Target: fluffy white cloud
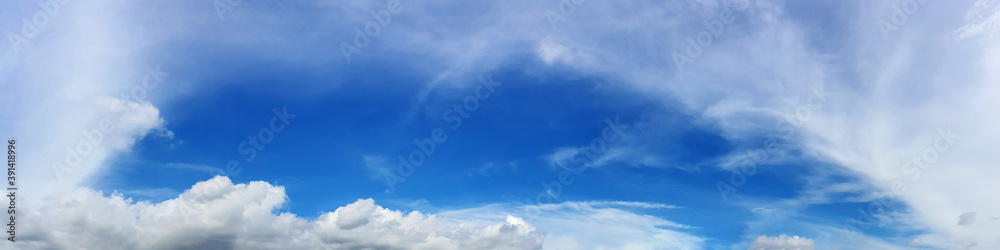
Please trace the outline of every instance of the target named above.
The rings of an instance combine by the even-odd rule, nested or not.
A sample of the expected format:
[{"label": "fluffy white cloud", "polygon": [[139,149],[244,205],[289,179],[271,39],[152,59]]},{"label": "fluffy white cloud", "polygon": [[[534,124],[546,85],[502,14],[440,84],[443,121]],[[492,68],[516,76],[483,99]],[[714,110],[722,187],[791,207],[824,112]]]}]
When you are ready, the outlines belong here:
[{"label": "fluffy white cloud", "polygon": [[[156,203],[136,202],[118,193],[108,195],[84,188],[53,196],[37,204],[29,204],[21,207],[17,243],[3,244],[0,248],[25,249],[371,249],[659,249],[666,247],[677,249],[701,249],[706,239],[681,232],[692,227],[656,217],[633,212],[644,209],[679,209],[675,206],[654,203],[611,201],[570,202],[532,206],[514,206],[498,204],[427,214],[416,211],[406,213],[381,207],[370,199],[362,199],[310,220],[290,213],[276,213],[288,201],[283,187],[260,181],[234,185],[227,177],[218,176],[209,180],[199,182],[175,198]],[[530,224],[518,216],[532,219]]]},{"label": "fluffy white cloud", "polygon": [[797,236],[788,237],[790,236],[782,235],[775,237],[771,237],[764,235],[757,238],[749,248],[751,250],[811,250],[815,249],[815,241]]},{"label": "fluffy white cloud", "polygon": [[2,245],[19,249],[311,249],[540,249],[545,236],[523,220],[509,215],[503,219],[486,224],[471,222],[458,222],[434,215],[426,215],[416,211],[407,213],[387,209],[377,205],[370,199],[364,199],[329,212],[312,221],[287,213],[274,214],[286,201],[285,188],[262,182],[253,182],[246,184],[233,184],[227,177],[216,177],[207,181],[199,182],[178,197],[158,203],[134,202],[118,194],[107,195],[88,189],[78,189],[72,192],[55,196],[36,206],[22,208],[17,243]]}]

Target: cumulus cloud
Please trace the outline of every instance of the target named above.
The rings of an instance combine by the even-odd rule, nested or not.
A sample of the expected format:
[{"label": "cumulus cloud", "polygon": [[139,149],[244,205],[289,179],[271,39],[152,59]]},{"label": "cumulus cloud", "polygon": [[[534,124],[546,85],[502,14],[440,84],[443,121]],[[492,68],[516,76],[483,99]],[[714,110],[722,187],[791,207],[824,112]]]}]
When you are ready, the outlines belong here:
[{"label": "cumulus cloud", "polygon": [[258,181],[234,185],[227,177],[218,176],[198,183],[174,198],[156,203],[142,201],[136,202],[117,192],[109,195],[85,188],[50,197],[40,203],[26,205],[20,211],[17,243],[1,245],[18,249],[66,249],[76,248],[99,249],[660,249],[666,247],[677,249],[701,249],[706,239],[683,232],[693,227],[634,211],[650,209],[684,209],[676,206],[656,203],[613,201],[588,201],[522,206],[494,204],[457,210],[448,210],[427,214],[418,211],[406,212],[388,209],[378,205],[371,199],[362,199],[310,220],[288,212],[278,212],[288,200],[283,187]]},{"label": "cumulus cloud", "polygon": [[209,180],[197,183],[176,198],[157,203],[135,202],[117,193],[106,196],[100,192],[87,189],[78,189],[67,194],[55,196],[34,207],[27,207],[19,222],[18,242],[4,245],[20,249],[71,249],[75,248],[96,249],[540,249],[545,235],[521,219],[508,215],[501,220],[485,224],[450,220],[436,215],[428,215],[415,211],[407,213],[383,208],[370,199],[362,199],[322,215],[314,220],[307,220],[290,213],[275,213],[287,200],[283,187],[261,182],[234,184],[226,177],[218,176]]},{"label": "cumulus cloud", "polygon": [[815,249],[815,243],[813,240],[796,236],[788,237],[790,236],[782,235],[775,237],[770,237],[766,235],[762,235],[757,238],[749,248],[751,250],[811,250]]}]

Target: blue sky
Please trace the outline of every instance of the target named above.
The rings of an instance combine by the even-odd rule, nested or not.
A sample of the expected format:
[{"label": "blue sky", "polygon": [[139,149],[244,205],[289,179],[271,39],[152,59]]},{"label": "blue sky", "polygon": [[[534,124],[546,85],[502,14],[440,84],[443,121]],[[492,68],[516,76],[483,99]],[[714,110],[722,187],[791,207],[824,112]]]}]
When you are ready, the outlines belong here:
[{"label": "blue sky", "polygon": [[[48,249],[82,245],[95,248],[384,249],[989,249],[999,246],[1000,200],[991,197],[998,171],[990,157],[996,153],[998,43],[1000,8],[995,1],[806,1],[733,0],[606,2],[576,0],[491,2],[419,1],[343,1],[257,2],[252,1],[56,2],[2,4],[2,28],[8,41],[2,61],[2,133],[22,140],[24,210],[20,242],[2,244],[2,249]],[[114,128],[104,131],[101,124],[110,119]],[[413,166],[400,168],[400,157]]]}]

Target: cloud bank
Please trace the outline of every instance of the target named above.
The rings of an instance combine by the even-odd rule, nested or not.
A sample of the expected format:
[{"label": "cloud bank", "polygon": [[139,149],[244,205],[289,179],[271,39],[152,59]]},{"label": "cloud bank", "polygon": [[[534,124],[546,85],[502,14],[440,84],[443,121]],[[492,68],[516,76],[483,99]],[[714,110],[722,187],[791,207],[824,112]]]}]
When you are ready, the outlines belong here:
[{"label": "cloud bank", "polygon": [[416,211],[406,213],[377,206],[372,199],[363,199],[323,214],[314,220],[308,220],[289,213],[275,213],[287,200],[283,187],[261,182],[234,184],[226,177],[219,176],[196,184],[176,198],[157,203],[135,202],[116,193],[109,196],[89,189],[80,189],[48,199],[22,216],[18,242],[4,245],[19,249],[318,249],[541,249],[545,235],[519,218],[508,215],[501,220],[489,224],[455,221],[434,215],[426,215]]}]

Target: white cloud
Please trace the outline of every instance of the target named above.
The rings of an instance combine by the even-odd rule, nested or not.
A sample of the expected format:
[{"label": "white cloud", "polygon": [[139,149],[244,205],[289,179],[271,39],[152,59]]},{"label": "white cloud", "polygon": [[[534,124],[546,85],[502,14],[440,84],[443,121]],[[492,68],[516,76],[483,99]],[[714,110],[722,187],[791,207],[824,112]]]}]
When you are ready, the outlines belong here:
[{"label": "white cloud", "polygon": [[25,208],[19,218],[18,242],[4,245],[21,249],[79,248],[98,249],[371,249],[540,249],[545,235],[520,219],[512,216],[485,224],[450,220],[436,215],[426,215],[416,211],[407,213],[387,209],[377,205],[370,199],[364,199],[324,214],[312,221],[304,219],[290,213],[275,213],[287,200],[284,188],[263,182],[253,182],[246,184],[233,184],[227,177],[216,177],[207,181],[199,182],[178,197],[158,203],[134,202],[116,193],[110,196],[88,189],[80,189],[50,198],[37,206]]},{"label": "white cloud", "polygon": [[610,201],[587,201],[583,202],[567,202],[537,205],[507,206],[498,204],[444,212],[441,214],[454,218],[460,218],[470,221],[486,221],[497,220],[501,214],[511,213],[523,217],[541,231],[547,234],[544,244],[545,249],[702,249],[706,239],[683,231],[692,227],[661,218],[638,213],[635,209],[678,209],[676,206],[655,203]]},{"label": "white cloud", "polygon": [[538,45],[537,52],[543,61],[547,64],[551,64],[557,61],[572,61],[573,57],[572,52],[566,47],[555,43],[550,40],[544,40]]},{"label": "white cloud", "polygon": [[[106,196],[100,192],[84,188],[51,197],[43,202],[21,208],[17,243],[2,245],[23,249],[79,248],[104,249],[363,249],[656,249],[664,247],[679,249],[700,249],[705,239],[679,231],[692,227],[655,217],[631,212],[636,209],[678,209],[674,206],[654,203],[614,201],[571,202],[519,207],[498,204],[427,214],[418,211],[404,212],[383,208],[370,199],[362,199],[310,220],[285,212],[276,212],[288,201],[283,187],[261,182],[235,184],[225,177],[218,176],[209,180],[199,182],[175,198],[156,203],[136,202],[117,193]],[[530,223],[515,215],[530,210],[534,220]]]},{"label": "white cloud", "polygon": [[[16,53],[11,43],[3,43],[4,54],[0,62],[0,86],[5,92],[0,105],[11,108],[0,109],[1,116],[15,119],[13,123],[1,122],[0,129],[7,136],[17,137],[21,166],[18,173],[23,201],[29,203],[52,194],[68,192],[91,181],[91,177],[106,169],[105,161],[119,152],[127,152],[136,141],[155,131],[168,138],[174,134],[164,128],[159,109],[151,103],[169,79],[163,79],[165,74],[158,74],[144,84],[143,77],[159,67],[141,56],[145,40],[136,34],[134,23],[129,21],[133,14],[130,3],[109,3],[64,1],[44,1],[44,3],[60,3],[57,11],[50,5],[47,13],[37,2],[10,4],[0,19],[10,25],[4,30],[21,33],[22,18],[32,19],[31,15],[50,13],[47,21],[26,44],[18,44]],[[101,130],[104,120],[110,125]]]},{"label": "white cloud", "polygon": [[573,157],[577,156],[580,150],[577,148],[568,147],[564,147],[558,149],[551,154],[546,156],[546,160],[550,163],[550,166],[562,168],[569,168],[580,163],[575,163],[571,161]]},{"label": "white cloud", "polygon": [[764,235],[757,238],[749,248],[751,250],[811,250],[815,249],[815,241],[797,236],[788,237],[790,236],[782,235],[775,237],[771,237]]}]

